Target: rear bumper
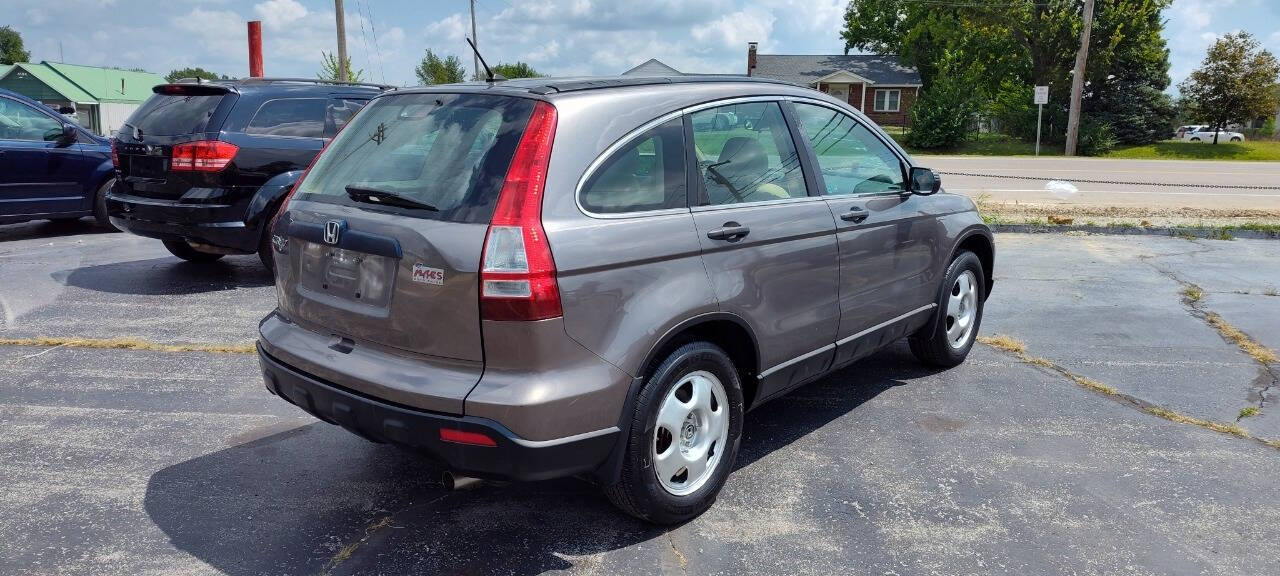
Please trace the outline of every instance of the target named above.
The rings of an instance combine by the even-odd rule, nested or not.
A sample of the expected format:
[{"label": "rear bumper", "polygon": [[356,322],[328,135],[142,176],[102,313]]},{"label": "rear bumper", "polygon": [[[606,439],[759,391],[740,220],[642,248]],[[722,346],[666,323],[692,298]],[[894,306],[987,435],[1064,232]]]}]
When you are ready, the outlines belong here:
[{"label": "rear bumper", "polygon": [[[458,473],[485,478],[525,481],[541,480],[597,471],[608,458],[616,445],[620,432],[616,427],[554,440],[534,441],[521,438],[497,422],[481,417],[447,415],[394,404],[368,397],[320,380],[283,363],[270,355],[259,344],[258,353],[268,390],[322,420],[337,425],[375,442],[395,444],[423,451]],[[497,444],[491,447],[445,442],[440,439],[441,428],[481,433]]]},{"label": "rear bumper", "polygon": [[195,204],[127,195],[112,192],[107,195],[106,202],[107,213],[112,224],[121,229],[142,236],[165,240],[186,240],[191,242],[216,246],[244,253],[251,253],[257,250],[261,237],[261,223],[247,224],[245,220],[248,207],[248,197],[233,204]]}]

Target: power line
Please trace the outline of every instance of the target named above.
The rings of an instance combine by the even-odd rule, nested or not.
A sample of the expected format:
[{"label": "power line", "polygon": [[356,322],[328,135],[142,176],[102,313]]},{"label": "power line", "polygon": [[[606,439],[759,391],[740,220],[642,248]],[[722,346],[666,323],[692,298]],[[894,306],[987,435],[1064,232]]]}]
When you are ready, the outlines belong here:
[{"label": "power line", "polygon": [[370,77],[373,73],[373,69],[368,46],[368,37],[365,28],[365,15],[361,7],[361,0],[356,0],[357,4],[357,11],[360,22],[361,37],[366,63],[370,71]]},{"label": "power line", "polygon": [[[370,25],[374,43],[375,52],[378,60],[380,76],[383,84],[386,84],[385,69],[384,60],[380,50],[378,36],[376,30],[376,23],[372,14],[372,0],[365,0],[365,5],[368,13]],[[372,70],[369,72],[372,74]]]}]

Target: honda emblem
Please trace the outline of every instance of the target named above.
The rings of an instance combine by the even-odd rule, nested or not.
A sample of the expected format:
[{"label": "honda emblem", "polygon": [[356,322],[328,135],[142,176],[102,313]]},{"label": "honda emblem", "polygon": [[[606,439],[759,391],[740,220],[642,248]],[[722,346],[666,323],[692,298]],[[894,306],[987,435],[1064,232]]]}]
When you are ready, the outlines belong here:
[{"label": "honda emblem", "polygon": [[334,245],[338,245],[343,230],[346,226],[346,222],[339,220],[330,220],[325,224],[324,233],[324,240],[327,244]]}]

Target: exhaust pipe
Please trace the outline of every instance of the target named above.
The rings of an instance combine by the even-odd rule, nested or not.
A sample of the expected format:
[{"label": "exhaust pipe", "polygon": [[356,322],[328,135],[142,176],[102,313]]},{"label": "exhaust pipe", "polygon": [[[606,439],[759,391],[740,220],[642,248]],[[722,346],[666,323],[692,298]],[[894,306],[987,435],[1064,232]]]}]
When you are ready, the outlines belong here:
[{"label": "exhaust pipe", "polygon": [[456,475],[449,471],[445,471],[442,475],[442,483],[445,489],[451,491],[463,490],[475,487],[483,482],[481,479],[465,476]]}]

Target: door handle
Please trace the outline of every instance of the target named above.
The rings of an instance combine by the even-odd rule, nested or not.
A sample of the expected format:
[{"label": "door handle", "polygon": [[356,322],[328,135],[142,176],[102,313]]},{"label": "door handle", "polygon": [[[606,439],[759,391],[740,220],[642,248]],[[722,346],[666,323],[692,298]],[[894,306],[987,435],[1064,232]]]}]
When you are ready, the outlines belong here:
[{"label": "door handle", "polygon": [[725,223],[722,227],[711,230],[707,232],[707,238],[715,240],[726,240],[731,242],[739,240],[749,234],[750,230],[749,227],[740,224],[736,222],[731,221]]},{"label": "door handle", "polygon": [[845,221],[856,223],[860,223],[867,219],[870,213],[867,210],[855,207],[851,207],[849,211],[841,215],[840,218]]}]

